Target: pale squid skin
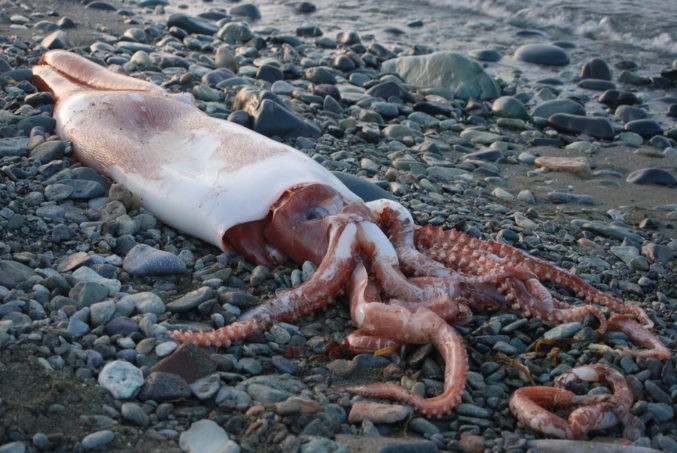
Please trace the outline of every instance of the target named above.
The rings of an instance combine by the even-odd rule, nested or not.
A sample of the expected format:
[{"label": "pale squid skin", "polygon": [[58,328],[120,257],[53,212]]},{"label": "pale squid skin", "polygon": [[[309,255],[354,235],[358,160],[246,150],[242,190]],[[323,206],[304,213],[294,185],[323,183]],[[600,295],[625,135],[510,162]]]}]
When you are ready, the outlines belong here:
[{"label": "pale squid skin", "polygon": [[[298,185],[316,183],[331,186],[348,202],[357,202],[361,199],[345,187],[333,174],[301,152],[234,123],[217,119],[204,114],[184,99],[170,95],[156,85],[110,72],[80,57],[63,51],[52,51],[44,55],[42,65],[34,67],[34,74],[39,85],[55,93],[56,103],[54,114],[58,136],[73,143],[74,155],[78,160],[128,188],[146,208],[168,225],[223,249],[227,246],[223,236],[231,227],[264,218],[270,208],[286,189]],[[64,75],[59,68],[71,75],[76,70],[77,81]]]},{"label": "pale squid skin", "polygon": [[[452,230],[415,226],[411,214],[396,201],[380,200],[364,203],[327,170],[301,152],[232,123],[208,117],[183,96],[175,96],[150,83],[113,73],[77,55],[62,51],[49,51],[33,70],[36,86],[54,93],[57,133],[73,143],[75,158],[127,187],[146,207],[165,223],[225,250],[230,244],[252,261],[267,265],[281,264],[288,257],[299,263],[310,260],[319,266],[313,277],[301,285],[278,293],[276,297],[245,313],[237,322],[210,332],[168,331],[170,337],[204,346],[227,346],[278,321],[289,321],[322,308],[348,289],[351,301],[351,314],[358,331],[352,338],[363,351],[394,343],[434,343],[446,361],[444,391],[439,397],[422,398],[393,384],[379,384],[348,389],[363,396],[399,398],[429,416],[444,416],[460,403],[468,370],[467,356],[462,339],[449,323],[466,323],[473,317],[469,307],[514,308],[549,323],[577,320],[589,312],[599,319],[601,334],[607,327],[606,317],[593,305],[572,306],[556,299],[539,281],[548,279],[573,289],[579,298],[634,316],[650,327],[652,322],[640,307],[630,306],[598,290],[568,272],[502,243],[478,240]],[[663,358],[670,352],[650,331],[625,316],[608,323],[650,349],[640,354]],[[523,417],[525,413],[517,403],[516,416]]]}]

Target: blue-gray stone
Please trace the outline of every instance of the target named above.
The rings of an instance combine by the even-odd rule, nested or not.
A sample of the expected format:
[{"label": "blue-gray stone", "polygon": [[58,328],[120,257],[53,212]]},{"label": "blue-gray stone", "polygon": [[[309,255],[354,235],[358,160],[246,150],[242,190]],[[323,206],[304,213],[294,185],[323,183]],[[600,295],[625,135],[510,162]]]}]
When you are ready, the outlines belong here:
[{"label": "blue-gray stone", "polygon": [[119,304],[129,302],[133,303],[139,313],[149,313],[162,314],[165,309],[165,305],[160,296],[151,292],[140,292],[142,293],[133,294],[125,296],[118,301]]},{"label": "blue-gray stone", "polygon": [[647,119],[639,119],[633,120],[625,124],[624,129],[625,131],[637,133],[638,134],[645,138],[649,138],[659,134],[663,134],[663,129],[655,120]]},{"label": "blue-gray stone", "polygon": [[0,157],[15,156],[24,156],[28,155],[28,147],[29,139],[26,137],[9,137],[7,138],[0,138]]},{"label": "blue-gray stone", "polygon": [[612,75],[611,70],[607,63],[603,60],[599,58],[595,58],[585,63],[581,68],[580,73],[581,78],[586,79],[596,79],[608,81],[612,79]]},{"label": "blue-gray stone", "polygon": [[603,91],[617,88],[616,85],[612,82],[605,80],[590,79],[586,79],[581,81],[576,85],[580,88],[592,90],[597,91]]},{"label": "blue-gray stone", "polygon": [[561,66],[565,65],[569,63],[569,56],[562,48],[555,46],[540,44],[530,44],[519,47],[515,53],[515,57],[526,62],[546,65]]},{"label": "blue-gray stone", "polygon": [[168,27],[176,26],[190,33],[195,33],[199,34],[212,35],[218,31],[219,29],[218,25],[211,21],[200,17],[195,17],[184,14],[172,14],[169,18],[167,23]]},{"label": "blue-gray stone", "polygon": [[463,158],[465,160],[473,160],[496,161],[500,159],[504,156],[502,151],[498,149],[486,149],[484,150],[475,152],[464,155]]},{"label": "blue-gray stone", "polygon": [[234,407],[238,405],[246,404],[250,403],[252,399],[247,393],[240,389],[231,386],[223,385],[219,390],[215,398],[215,403],[219,405],[223,404],[227,407]]},{"label": "blue-gray stone", "polygon": [[293,138],[301,136],[306,137],[318,137],[321,132],[317,126],[299,117],[282,105],[268,99],[264,99],[257,110],[253,113],[254,119],[254,131],[270,137],[274,136],[278,136],[282,138]]},{"label": "blue-gray stone", "polygon": [[160,275],[167,275],[183,273],[186,271],[186,265],[179,257],[169,252],[159,250],[145,244],[137,244],[126,254],[123,264],[123,268],[131,275],[137,276]]},{"label": "blue-gray stone", "polygon": [[571,338],[582,328],[582,324],[579,322],[571,322],[569,323],[561,324],[554,327],[548,331],[543,334],[544,339],[554,339]]},{"label": "blue-gray stone", "polygon": [[126,420],[130,421],[135,424],[141,426],[147,426],[150,421],[148,414],[137,404],[133,402],[126,402],[122,404],[120,409],[122,417]]},{"label": "blue-gray stone", "polygon": [[56,125],[56,120],[52,117],[37,115],[20,120],[17,124],[18,129],[20,129],[24,134],[28,134],[33,128],[37,126],[41,127],[45,132],[50,133],[54,132]]},{"label": "blue-gray stone", "polygon": [[215,36],[229,44],[234,44],[238,42],[246,42],[254,38],[255,36],[246,24],[238,22],[227,22],[222,28],[217,31]]},{"label": "blue-gray stone", "polygon": [[4,286],[11,289],[15,288],[23,282],[36,275],[34,271],[29,267],[16,261],[6,260],[0,260],[0,286]]},{"label": "blue-gray stone", "polygon": [[402,79],[412,85],[423,88],[433,88],[447,90],[457,98],[464,99],[472,98],[482,100],[499,97],[500,91],[494,79],[484,71],[480,64],[463,54],[454,52],[436,52],[426,55],[419,55],[399,57],[383,62],[381,68],[382,72],[393,72],[399,74]]},{"label": "blue-gray stone", "polygon": [[578,115],[562,113],[558,113],[547,118],[550,125],[556,129],[569,133],[585,134],[596,138],[605,139],[611,139],[615,134],[615,130],[609,121],[604,118],[589,117]]},{"label": "blue-gray stone", "polygon": [[251,398],[264,404],[272,404],[283,401],[293,395],[292,393],[282,390],[273,388],[259,384],[252,384],[247,387],[247,392],[251,397]]},{"label": "blue-gray stone", "polygon": [[42,143],[34,148],[31,152],[31,159],[36,160],[43,164],[54,160],[63,158],[66,147],[66,142],[53,140]]},{"label": "blue-gray stone", "polygon": [[385,436],[374,436],[341,434],[337,434],[335,437],[337,443],[348,451],[352,452],[356,452],[360,451],[376,453],[437,453],[439,450],[435,443],[429,440],[417,438],[397,438]]},{"label": "blue-gray stone", "polygon": [[346,173],[334,171],[333,174],[354,193],[364,200],[365,202],[382,199],[398,200],[392,193],[386,191],[377,185],[365,179]]},{"label": "blue-gray stone", "polygon": [[92,1],[94,2],[87,3],[86,7],[92,9],[102,10],[107,11],[116,11],[117,9],[115,6],[107,2],[101,1]]},{"label": "blue-gray stone", "polygon": [[126,336],[139,331],[139,327],[137,323],[133,320],[127,317],[121,316],[117,316],[108,322],[105,326],[104,330],[106,334],[110,335],[114,335],[118,334],[124,336]]},{"label": "blue-gray stone", "polygon": [[495,50],[485,49],[480,50],[472,50],[467,53],[471,57],[481,61],[492,62],[498,62],[501,58],[501,54]]},{"label": "blue-gray stone", "polygon": [[631,183],[635,184],[646,185],[650,184],[659,185],[677,185],[677,178],[665,169],[659,168],[646,168],[640,169],[634,171],[629,174],[626,180]]},{"label": "blue-gray stone", "polygon": [[213,289],[205,286],[181,296],[181,297],[166,304],[166,308],[173,312],[182,312],[189,311],[196,307],[203,302],[216,296]]},{"label": "blue-gray stone", "polygon": [[101,450],[105,448],[105,446],[115,438],[115,434],[109,430],[102,430],[90,434],[85,437],[82,441],[82,447],[86,450]]},{"label": "blue-gray stone", "polygon": [[190,388],[186,381],[180,376],[176,374],[164,372],[152,372],[146,378],[143,386],[139,394],[141,400],[167,401],[187,397],[191,394]]},{"label": "blue-gray stone", "polygon": [[244,16],[250,19],[256,20],[262,18],[258,7],[253,4],[249,3],[244,3],[232,7],[228,10],[228,14],[235,16]]},{"label": "blue-gray stone", "polygon": [[647,403],[647,410],[652,413],[655,419],[659,422],[666,422],[673,419],[674,415],[674,410],[671,404],[661,403]]}]

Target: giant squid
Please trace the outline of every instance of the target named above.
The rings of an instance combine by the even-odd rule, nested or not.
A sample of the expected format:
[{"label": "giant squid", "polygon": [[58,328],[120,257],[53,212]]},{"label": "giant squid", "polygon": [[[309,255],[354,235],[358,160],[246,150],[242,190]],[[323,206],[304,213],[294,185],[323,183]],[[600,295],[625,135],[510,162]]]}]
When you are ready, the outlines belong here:
[{"label": "giant squid", "polygon": [[[166,334],[178,342],[192,342],[201,346],[226,347],[277,322],[293,320],[327,306],[345,291],[350,302],[350,313],[357,330],[346,339],[348,346],[357,351],[370,351],[394,344],[433,343],[445,361],[444,390],[438,397],[424,398],[395,384],[382,383],[349,388],[351,392],[367,397],[396,399],[408,403],[427,416],[441,416],[453,410],[461,401],[469,365],[463,339],[452,325],[467,323],[472,317],[472,308],[512,309],[550,324],[579,320],[587,314],[597,317],[599,334],[612,327],[649,349],[627,351],[632,354],[669,358],[671,352],[649,331],[653,323],[641,307],[627,304],[596,289],[577,276],[503,243],[474,238],[458,231],[416,226],[412,215],[399,202],[382,198],[365,202],[325,168],[301,152],[234,123],[206,115],[187,97],[170,93],[152,83],[110,71],[75,53],[57,50],[45,53],[33,71],[35,85],[54,94],[57,134],[72,143],[76,159],[128,188],[150,212],[168,225],[222,249],[235,250],[254,263],[274,268],[290,259],[299,264],[309,260],[318,267],[313,276],[299,286],[281,291],[225,327],[205,332],[170,330]],[[567,287],[586,303],[574,306],[559,300],[542,284],[543,280]],[[520,393],[511,406],[522,421],[528,418],[528,410],[534,410]],[[534,397],[537,405],[548,404],[547,397]],[[615,313],[608,321],[600,305]]]}]

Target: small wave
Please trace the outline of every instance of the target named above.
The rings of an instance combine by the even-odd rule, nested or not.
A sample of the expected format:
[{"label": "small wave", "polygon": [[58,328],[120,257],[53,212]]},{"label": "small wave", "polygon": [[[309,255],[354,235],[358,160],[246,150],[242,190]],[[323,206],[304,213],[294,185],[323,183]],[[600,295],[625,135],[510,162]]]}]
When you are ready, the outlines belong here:
[{"label": "small wave", "polygon": [[555,0],[535,2],[520,0],[427,0],[431,6],[450,8],[455,11],[479,14],[495,19],[500,22],[513,24],[518,23],[524,26],[548,31],[554,29],[566,34],[573,34],[591,39],[616,41],[635,47],[667,54],[677,54],[677,10],[666,12],[664,3],[659,0],[651,0],[616,2],[591,2],[587,0],[571,1],[564,3]]}]

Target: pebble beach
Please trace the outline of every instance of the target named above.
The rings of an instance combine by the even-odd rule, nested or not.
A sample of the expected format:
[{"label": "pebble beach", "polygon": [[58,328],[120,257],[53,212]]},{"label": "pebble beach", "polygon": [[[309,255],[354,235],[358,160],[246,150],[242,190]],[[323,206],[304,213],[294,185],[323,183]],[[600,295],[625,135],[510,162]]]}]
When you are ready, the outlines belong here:
[{"label": "pebble beach", "polygon": [[[643,422],[645,432],[637,439],[624,439],[621,425],[589,434],[583,443],[611,443],[622,452],[677,452],[677,359],[636,358],[620,351],[631,343],[621,332],[597,336],[595,318],[554,326],[509,310],[477,312],[469,324],[457,327],[467,346],[470,368],[462,404],[442,419],[428,419],[393,401],[368,401],[344,390],[354,385],[393,381],[428,397],[441,393],[444,365],[432,345],[408,345],[389,355],[345,355],[337,347],[354,329],[344,296],[314,315],[274,326],[225,349],[178,345],[167,336],[168,329],[208,330],[224,326],[282,289],[298,286],[315,272],[311,262],[269,270],[164,225],[125,189],[72,159],[72,145],[56,136],[52,95],[35,88],[31,69],[48,49],[67,49],[120,73],[153,82],[171,92],[191,94],[205,114],[235,122],[297,148],[336,174],[363,198],[390,197],[407,206],[417,224],[454,228],[471,236],[507,243],[578,275],[592,285],[646,311],[655,324],[654,332],[673,352],[677,334],[677,48],[665,22],[643,36],[613,32],[613,18],[566,27],[512,8],[513,2],[471,2],[459,10],[453,1],[423,2],[413,11],[409,2],[242,2],[195,0],[0,1],[0,453],[55,452],[505,452],[572,451],[519,423],[507,406],[514,390],[529,385],[551,385],[556,377],[573,367],[594,363],[610,364],[625,375],[636,397],[631,412]],[[550,291],[566,303],[582,303],[567,289],[553,284]],[[577,390],[601,394],[609,390],[600,385]]]}]

